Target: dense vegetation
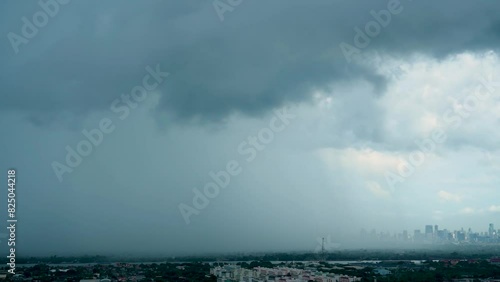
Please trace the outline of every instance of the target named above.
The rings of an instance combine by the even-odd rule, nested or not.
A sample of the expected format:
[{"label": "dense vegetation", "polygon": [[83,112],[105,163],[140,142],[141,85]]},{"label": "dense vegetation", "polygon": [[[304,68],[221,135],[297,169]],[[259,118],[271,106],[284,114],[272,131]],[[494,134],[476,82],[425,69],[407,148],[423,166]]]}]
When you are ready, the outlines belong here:
[{"label": "dense vegetation", "polygon": [[[152,263],[154,264],[141,264],[137,265],[123,264],[100,264],[84,266],[74,266],[67,269],[62,269],[51,267],[45,264],[41,264],[30,267],[18,269],[17,272],[23,275],[24,278],[31,278],[41,281],[79,281],[82,279],[93,279],[98,273],[100,278],[108,278],[115,281],[122,277],[130,277],[137,276],[139,281],[189,281],[212,282],[217,281],[216,277],[209,275],[210,271],[210,267],[207,263],[161,264]],[[7,281],[16,281],[15,277],[8,275]]]}]

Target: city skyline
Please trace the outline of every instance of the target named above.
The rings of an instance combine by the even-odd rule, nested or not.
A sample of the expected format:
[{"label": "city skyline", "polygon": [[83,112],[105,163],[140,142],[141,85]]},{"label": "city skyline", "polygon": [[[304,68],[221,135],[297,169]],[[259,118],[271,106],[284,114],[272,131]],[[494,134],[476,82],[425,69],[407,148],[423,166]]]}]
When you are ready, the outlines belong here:
[{"label": "city skyline", "polygon": [[[423,232],[421,233],[436,233],[436,227],[438,231],[439,230],[457,231],[458,230],[469,230],[469,229],[475,232],[481,232],[481,233],[485,232],[487,233],[491,230],[493,230],[498,233],[498,230],[500,230],[500,227],[499,229],[495,229],[495,224],[490,222],[485,230],[486,231],[479,230],[475,230],[469,227],[464,227],[466,226],[459,227],[459,229],[453,228],[447,229],[449,228],[438,228],[441,226],[434,224],[435,225],[432,224],[426,225],[422,228],[421,229],[417,227],[412,229],[405,229],[403,230],[410,231],[414,231],[419,230]],[[378,230],[381,232],[390,232],[386,230],[384,230]],[[431,228],[432,226],[432,228],[431,232],[428,232],[429,228]],[[369,229],[362,228],[362,230],[368,231],[367,230]],[[376,230],[376,228],[372,228],[368,230]],[[392,233],[394,232],[393,230]]]}]

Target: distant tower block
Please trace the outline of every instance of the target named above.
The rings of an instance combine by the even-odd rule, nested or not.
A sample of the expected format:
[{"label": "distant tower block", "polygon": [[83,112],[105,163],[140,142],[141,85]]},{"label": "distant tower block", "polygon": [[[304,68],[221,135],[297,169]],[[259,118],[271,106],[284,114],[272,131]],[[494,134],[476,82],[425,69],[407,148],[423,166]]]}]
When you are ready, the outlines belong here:
[{"label": "distant tower block", "polygon": [[425,237],[428,239],[432,238],[433,232],[433,226],[431,225],[426,225],[425,228]]},{"label": "distant tower block", "polygon": [[321,260],[324,261],[325,259],[325,249],[324,242],[325,244],[325,239],[323,236],[322,241],[321,256]]}]

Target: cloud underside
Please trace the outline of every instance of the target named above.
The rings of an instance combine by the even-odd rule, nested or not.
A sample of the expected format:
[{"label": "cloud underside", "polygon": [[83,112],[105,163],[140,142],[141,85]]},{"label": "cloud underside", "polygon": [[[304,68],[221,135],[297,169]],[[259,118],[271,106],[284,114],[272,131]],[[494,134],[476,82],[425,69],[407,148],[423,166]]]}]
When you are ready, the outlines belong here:
[{"label": "cloud underside", "polygon": [[[346,1],[317,1],[245,2],[224,15],[224,21],[220,21],[211,3],[196,3],[188,1],[174,4],[165,2],[121,3],[111,1],[105,2],[69,3],[55,20],[42,30],[40,35],[19,50],[23,56],[32,56],[30,60],[23,60],[21,56],[14,56],[10,46],[3,46],[2,56],[7,66],[1,70],[0,81],[3,99],[1,109],[22,112],[41,124],[54,121],[69,114],[83,116],[97,110],[107,110],[112,100],[139,83],[144,74],[144,66],[159,64],[172,75],[162,87],[158,112],[167,112],[173,120],[181,121],[193,119],[219,121],[234,113],[257,115],[288,102],[311,101],[314,91],[328,89],[334,85],[367,81],[374,90],[373,95],[380,96],[386,92],[387,78],[379,74],[373,66],[354,62],[348,63],[339,45],[344,42],[354,46],[355,27],[364,30],[367,23],[374,20],[370,12],[386,9],[388,1],[357,3]],[[392,16],[388,25],[363,48],[358,49],[364,54],[389,54],[398,58],[419,53],[440,59],[459,52],[491,50],[499,46],[500,23],[497,16],[500,11],[500,5],[493,2],[458,3],[450,1],[431,3],[401,1],[401,13]],[[22,25],[13,17],[10,30],[16,31]],[[15,6],[8,16],[16,14]],[[337,95],[350,95],[348,91]]]}]

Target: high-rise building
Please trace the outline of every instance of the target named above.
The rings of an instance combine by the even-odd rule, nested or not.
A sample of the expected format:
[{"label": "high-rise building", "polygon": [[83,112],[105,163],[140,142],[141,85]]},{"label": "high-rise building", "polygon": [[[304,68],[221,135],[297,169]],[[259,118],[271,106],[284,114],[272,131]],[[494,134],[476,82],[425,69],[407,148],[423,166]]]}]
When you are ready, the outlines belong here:
[{"label": "high-rise building", "polygon": [[466,240],[466,236],[464,231],[463,230],[461,231],[456,232],[456,239],[459,241],[464,241]]},{"label": "high-rise building", "polygon": [[494,233],[496,233],[494,228],[494,224],[492,223],[490,223],[489,226],[489,235],[490,237],[494,237],[496,234]]},{"label": "high-rise building", "polygon": [[434,225],[434,234],[437,235],[438,231],[439,231],[438,226],[439,225]]},{"label": "high-rise building", "polygon": [[441,240],[447,240],[448,238],[448,234],[447,230],[438,230],[437,237],[438,238]]},{"label": "high-rise building", "polygon": [[431,225],[426,225],[425,228],[425,232],[426,236],[428,236],[432,234],[433,232],[433,226]]}]

